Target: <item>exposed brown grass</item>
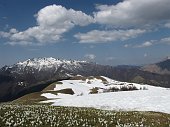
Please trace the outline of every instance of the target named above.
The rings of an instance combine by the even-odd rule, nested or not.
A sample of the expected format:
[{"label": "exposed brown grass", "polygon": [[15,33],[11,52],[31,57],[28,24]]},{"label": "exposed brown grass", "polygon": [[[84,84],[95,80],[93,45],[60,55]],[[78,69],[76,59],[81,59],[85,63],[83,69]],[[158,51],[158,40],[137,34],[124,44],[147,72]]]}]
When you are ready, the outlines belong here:
[{"label": "exposed brown grass", "polygon": [[71,77],[70,80],[86,80],[86,78],[82,76],[73,76],[75,77]]},{"label": "exposed brown grass", "polygon": [[55,89],[53,88],[55,88],[57,84],[62,84],[62,82],[55,82],[51,84],[44,89],[43,88],[42,92],[45,92],[50,91]]},{"label": "exposed brown grass", "polygon": [[108,81],[104,78],[100,76],[96,76],[95,78],[103,81],[103,82],[107,82]]},{"label": "exposed brown grass", "polygon": [[36,103],[40,101],[44,101],[47,99],[45,97],[41,96],[42,92],[34,92],[36,93],[31,93],[21,97],[13,101],[14,103],[18,103],[18,102],[26,104],[26,103],[30,103],[28,104],[32,103]]},{"label": "exposed brown grass", "polygon": [[74,91],[72,89],[68,88],[66,89],[64,89],[56,91],[54,92],[59,93],[69,94],[73,95],[74,93]]}]

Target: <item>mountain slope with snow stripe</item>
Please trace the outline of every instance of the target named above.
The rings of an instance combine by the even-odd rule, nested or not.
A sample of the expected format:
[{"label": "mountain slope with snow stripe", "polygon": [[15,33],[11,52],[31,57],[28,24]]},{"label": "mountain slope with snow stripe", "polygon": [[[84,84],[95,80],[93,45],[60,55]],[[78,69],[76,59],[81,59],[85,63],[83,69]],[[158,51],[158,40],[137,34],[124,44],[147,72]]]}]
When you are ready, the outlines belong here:
[{"label": "mountain slope with snow stripe", "polygon": [[68,60],[55,59],[55,58],[50,57],[48,58],[37,58],[29,59],[25,61],[16,63],[16,64],[9,66],[5,66],[0,69],[0,87],[1,85],[0,94],[0,102],[10,101],[18,98],[27,94],[34,92],[38,92],[47,87],[49,83],[53,83],[53,82],[65,79],[68,79],[78,74],[80,74],[86,76],[92,75],[94,76],[99,75],[103,75],[108,76],[112,74],[112,67],[108,66],[101,65],[84,61]]}]

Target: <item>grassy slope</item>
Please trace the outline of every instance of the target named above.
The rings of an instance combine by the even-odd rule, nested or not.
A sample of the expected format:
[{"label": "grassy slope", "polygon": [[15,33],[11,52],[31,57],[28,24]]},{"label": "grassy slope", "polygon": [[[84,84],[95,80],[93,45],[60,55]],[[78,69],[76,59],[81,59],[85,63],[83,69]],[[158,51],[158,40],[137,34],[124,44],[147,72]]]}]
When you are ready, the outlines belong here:
[{"label": "grassy slope", "polygon": [[7,126],[26,126],[31,127],[29,126],[47,127],[54,126],[65,127],[69,126],[74,127],[88,126],[101,127],[115,127],[118,125],[121,127],[128,125],[131,127],[141,126],[141,127],[145,126],[146,127],[169,127],[170,125],[170,115],[161,113],[147,112],[125,112],[119,111],[121,112],[109,111],[99,110],[91,108],[84,108],[62,107],[55,107],[44,105],[21,105],[3,104],[5,105],[0,105],[0,126],[4,127]]},{"label": "grassy slope", "polygon": [[13,101],[13,103],[19,104],[17,103],[22,104],[37,104],[38,102],[47,100],[48,99],[40,95],[44,93],[49,93],[56,94],[57,96],[58,91],[51,91],[55,88],[56,84],[61,84],[61,82],[55,82],[51,84],[42,90],[43,91],[31,93],[23,96]]}]

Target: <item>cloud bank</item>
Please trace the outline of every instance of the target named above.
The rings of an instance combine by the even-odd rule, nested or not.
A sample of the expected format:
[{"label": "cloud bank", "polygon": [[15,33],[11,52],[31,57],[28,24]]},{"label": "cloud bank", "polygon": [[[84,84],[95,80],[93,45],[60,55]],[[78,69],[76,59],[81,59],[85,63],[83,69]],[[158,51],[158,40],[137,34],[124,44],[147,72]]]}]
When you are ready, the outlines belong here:
[{"label": "cloud bank", "polygon": [[95,19],[98,23],[103,24],[111,25],[115,27],[121,27],[140,26],[146,26],[155,24],[159,24],[160,22],[164,22],[168,20],[170,20],[170,9],[169,4],[170,6],[170,1],[168,0],[125,0],[115,5],[100,5],[96,7],[98,11],[93,13],[95,14],[94,15]]},{"label": "cloud bank", "polygon": [[[78,39],[80,43],[100,43],[126,40],[134,38],[141,34],[142,34],[148,31],[153,31],[149,29],[151,29],[155,27],[166,27],[170,28],[170,23],[169,25],[170,17],[170,1],[168,0],[125,0],[121,2],[120,2],[115,5],[97,5],[96,7],[97,11],[95,12],[94,13],[94,18],[97,24],[104,25],[114,30],[93,30],[86,33],[79,33],[74,36]],[[139,46],[141,47],[147,47],[152,45],[150,41],[150,43],[147,42]]]},{"label": "cloud bank", "polygon": [[72,9],[66,9],[66,8],[59,5],[49,5],[51,6],[47,6],[39,11],[36,15],[37,26],[31,27],[24,31],[19,31],[12,29],[11,29],[9,33],[5,32],[0,32],[0,36],[3,37],[9,37],[10,39],[10,44],[21,44],[25,45],[30,44],[42,45],[46,43],[55,43],[62,39],[62,35],[66,32],[67,32],[75,26],[77,25],[80,26],[85,26],[89,24],[94,22],[94,20],[91,16],[87,15],[81,11],[76,11]]},{"label": "cloud bank", "polygon": [[85,33],[79,33],[73,36],[76,37],[79,41],[79,43],[102,43],[116,41],[120,40],[123,41],[133,38],[137,37],[137,36],[146,32],[146,30],[136,29],[132,29],[128,30],[115,30],[105,31],[93,30],[89,32]]},{"label": "cloud bank", "polygon": [[97,57],[93,54],[86,54],[84,57],[88,60],[93,60]]},{"label": "cloud bank", "polygon": [[[83,12],[72,9],[68,9],[60,5],[53,5],[47,6],[41,9],[35,16],[36,22],[38,24],[23,31],[20,31],[16,29],[12,29],[8,32],[0,31],[0,37],[7,38],[8,44],[15,45],[43,45],[51,43],[55,43],[59,42],[64,38],[64,34],[76,26],[80,26],[83,27],[93,23],[97,24],[99,29],[90,28],[90,30],[86,32],[82,33],[80,32],[74,35],[75,39],[80,43],[102,43],[118,41],[124,41],[130,39],[136,38],[140,35],[153,30],[151,29],[156,28],[163,27],[170,28],[170,0],[124,0],[114,5],[97,5],[95,10],[92,15],[88,15]],[[147,47],[152,45],[152,42],[146,42],[143,44],[139,45],[139,47]],[[101,30],[101,26],[105,26]],[[105,29],[109,26],[109,30]]]}]

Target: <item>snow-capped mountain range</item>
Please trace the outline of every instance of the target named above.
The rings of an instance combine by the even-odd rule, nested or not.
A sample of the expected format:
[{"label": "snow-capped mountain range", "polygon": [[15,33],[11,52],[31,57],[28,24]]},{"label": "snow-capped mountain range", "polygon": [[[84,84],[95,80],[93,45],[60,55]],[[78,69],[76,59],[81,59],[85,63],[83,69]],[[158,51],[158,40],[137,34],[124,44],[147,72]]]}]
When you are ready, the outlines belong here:
[{"label": "snow-capped mountain range", "polygon": [[109,70],[112,70],[110,66],[106,66],[100,65],[94,63],[90,63],[85,61],[65,60],[56,59],[51,57],[47,58],[37,58],[29,59],[25,61],[16,63],[16,64],[10,66],[6,66],[0,69],[0,83],[1,87],[0,94],[0,101],[5,101],[11,99],[16,98],[30,92],[37,91],[41,89],[46,86],[49,82],[53,82],[58,80],[67,79],[73,76],[78,74],[85,75],[103,75],[107,76],[111,74],[109,74]]},{"label": "snow-capped mountain range", "polygon": [[43,58],[37,58],[29,59],[23,62],[19,62],[15,65],[19,68],[17,69],[21,69],[21,70],[27,67],[33,68],[38,70],[41,71],[42,69],[46,69],[55,68],[56,70],[60,67],[62,66],[66,69],[71,69],[72,71],[72,69],[81,67],[81,65],[79,64],[83,63],[87,63],[86,61],[82,61],[68,60],[64,60],[56,59],[52,57],[47,58],[45,57]]}]

